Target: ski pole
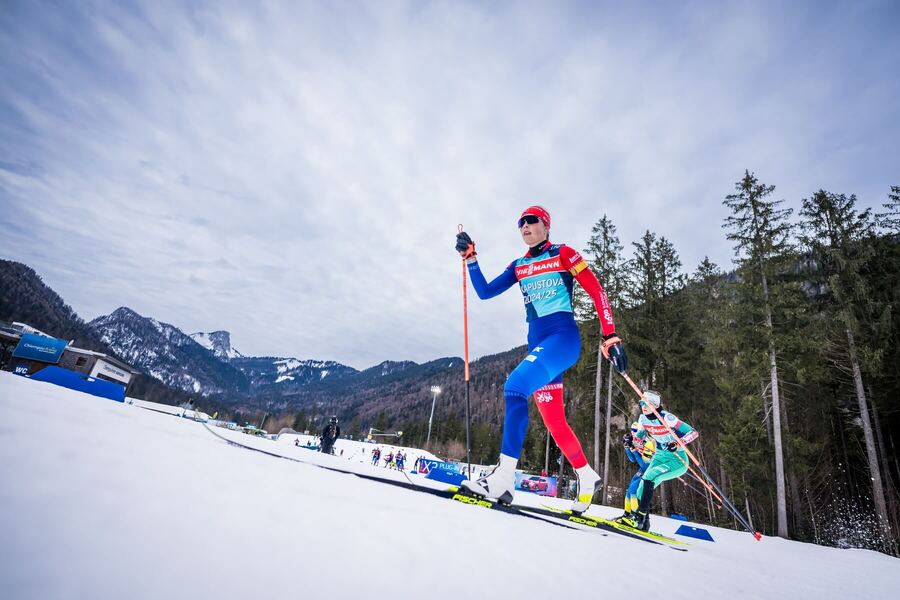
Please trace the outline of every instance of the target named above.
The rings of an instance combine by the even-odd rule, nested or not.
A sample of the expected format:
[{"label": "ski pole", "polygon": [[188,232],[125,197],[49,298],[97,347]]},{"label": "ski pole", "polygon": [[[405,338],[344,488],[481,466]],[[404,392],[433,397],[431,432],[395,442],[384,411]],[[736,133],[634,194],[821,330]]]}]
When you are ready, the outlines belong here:
[{"label": "ski pole", "polygon": [[[704,496],[704,490],[699,489],[693,486],[682,479],[678,479],[685,487],[693,491],[702,496]],[[690,474],[692,478],[702,484],[705,483],[692,471]],[[713,502],[713,504],[717,509],[722,510],[723,508],[723,504],[717,502]]]},{"label": "ski pole", "polygon": [[[471,480],[470,431],[470,411],[469,388],[470,375],[469,364],[468,339],[467,302],[467,272],[466,259],[462,258],[462,281],[463,303],[464,346],[464,366],[466,387],[465,388],[465,406],[466,428],[466,447],[467,469],[467,477]],[[458,232],[463,232],[463,224],[458,224]]]},{"label": "ski pole", "polygon": [[[705,484],[708,489],[712,486],[720,494],[720,498],[728,509],[742,525],[746,530],[752,534],[755,539],[761,540],[762,536],[761,533],[757,532],[749,525],[740,512],[736,509],[727,496],[715,482],[683,441],[675,433],[664,420],[654,406],[647,403],[653,413],[659,421],[666,429],[676,442],[685,452],[689,458],[697,467],[707,481],[709,485]],[[644,400],[644,395],[640,388],[633,381],[627,373],[623,372],[621,374],[641,399]]]},{"label": "ski pole", "polygon": [[704,485],[709,493],[718,501],[718,508],[723,508],[724,503],[717,493],[707,484],[693,468],[689,466],[689,471],[692,477],[702,485]]},{"label": "ski pole", "polygon": [[689,471],[693,477],[706,487],[707,489],[712,495],[715,498],[722,504],[722,500],[715,491],[709,487],[691,466],[688,466]]}]

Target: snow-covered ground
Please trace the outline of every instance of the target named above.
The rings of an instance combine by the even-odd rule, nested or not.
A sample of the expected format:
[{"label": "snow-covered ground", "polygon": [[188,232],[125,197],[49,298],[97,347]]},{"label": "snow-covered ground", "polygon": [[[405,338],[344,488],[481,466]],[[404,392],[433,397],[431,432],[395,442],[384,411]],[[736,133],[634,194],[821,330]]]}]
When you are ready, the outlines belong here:
[{"label": "snow-covered ground", "polygon": [[[594,599],[644,596],[669,599],[768,598],[894,598],[900,585],[900,560],[870,551],[834,549],[771,538],[756,543],[749,534],[711,528],[716,543],[694,541],[685,553],[616,536],[569,530],[532,520],[477,508],[234,447],[212,436],[201,423],[102,399],[0,371],[0,596],[11,599],[258,598],[549,598]],[[386,474],[386,469],[296,448],[283,440],[273,441],[227,432],[264,447],[371,474]],[[654,530],[671,534],[679,523],[654,517]],[[614,515],[618,509],[599,507],[599,514]],[[524,501],[547,501],[528,494]]]}]

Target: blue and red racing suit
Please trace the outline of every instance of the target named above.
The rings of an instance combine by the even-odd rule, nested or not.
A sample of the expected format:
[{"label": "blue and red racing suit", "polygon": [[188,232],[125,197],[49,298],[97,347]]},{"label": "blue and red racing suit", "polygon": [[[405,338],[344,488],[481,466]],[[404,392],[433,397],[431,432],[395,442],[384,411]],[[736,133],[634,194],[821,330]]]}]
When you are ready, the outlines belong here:
[{"label": "blue and red racing suit", "polygon": [[533,394],[543,420],[555,441],[575,469],[587,464],[581,445],[565,418],[562,373],[577,362],[580,354],[580,336],[572,308],[573,283],[576,279],[593,300],[604,336],[614,333],[615,327],[609,301],[598,280],[579,253],[570,247],[545,241],[529,250],[525,256],[514,261],[496,278],[488,283],[474,257],[467,262],[473,287],[480,299],[487,299],[497,296],[518,282],[524,298],[528,328],[528,354],[509,376],[504,386],[505,416],[501,454],[519,459],[528,425],[527,398]]}]

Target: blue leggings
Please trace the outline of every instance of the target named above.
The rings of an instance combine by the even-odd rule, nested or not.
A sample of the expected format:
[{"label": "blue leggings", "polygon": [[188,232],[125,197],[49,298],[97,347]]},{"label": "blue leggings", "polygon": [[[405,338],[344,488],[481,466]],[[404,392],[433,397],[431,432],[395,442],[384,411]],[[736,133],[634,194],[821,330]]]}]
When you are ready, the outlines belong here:
[{"label": "blue leggings", "polygon": [[547,401],[538,403],[543,418],[555,440],[573,465],[578,469],[584,461],[580,445],[566,422],[562,402],[562,373],[576,363],[580,354],[580,334],[571,313],[558,313],[537,319],[529,324],[528,344],[529,354],[510,374],[504,386],[505,416],[501,454],[519,459],[528,426],[528,397],[549,384],[558,384],[552,393],[547,392]]}]

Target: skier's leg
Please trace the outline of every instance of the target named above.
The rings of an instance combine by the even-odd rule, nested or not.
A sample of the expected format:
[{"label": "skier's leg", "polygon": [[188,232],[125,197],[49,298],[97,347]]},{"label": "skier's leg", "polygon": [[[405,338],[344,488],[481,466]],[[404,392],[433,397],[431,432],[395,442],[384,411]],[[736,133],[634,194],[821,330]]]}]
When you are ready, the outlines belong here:
[{"label": "skier's leg", "polygon": [[[461,486],[479,495],[512,501],[516,467],[524,441],[528,425],[528,410],[527,397],[554,377],[537,359],[536,353],[531,352],[512,372],[508,377],[504,387],[505,414],[500,457],[497,466],[487,474],[474,481],[464,481]],[[538,348],[537,353],[541,352],[544,348]]]},{"label": "skier's leg", "polygon": [[528,407],[527,403],[529,380],[535,377],[547,376],[533,373],[534,365],[526,360],[521,363],[509,376],[504,387],[505,415],[500,457],[497,466],[488,473],[474,481],[468,480],[462,482],[461,487],[483,496],[499,499],[505,502],[512,502],[515,482],[516,467],[528,427]]},{"label": "skier's leg", "polygon": [[562,373],[577,361],[580,353],[580,338],[576,328],[555,333],[539,341],[530,354],[536,356],[535,363],[539,363],[550,373],[555,373],[551,381],[534,392],[534,397],[543,421],[565,457],[575,469],[578,480],[577,497],[572,507],[572,511],[581,512],[587,509],[595,495],[602,485],[601,477],[589,466],[581,444],[566,419],[564,403],[564,391],[562,381]]},{"label": "skier's leg", "polygon": [[649,531],[649,513],[655,488],[666,481],[677,478],[687,472],[688,468],[687,457],[682,449],[676,453],[662,452],[657,452],[643,476],[639,492],[639,500],[638,515],[636,527]]},{"label": "skier's leg", "polygon": [[544,422],[556,443],[566,458],[576,469],[586,465],[587,461],[580,443],[567,421],[565,411],[563,398],[564,390],[561,376],[557,376],[554,381],[542,387],[534,392],[534,399]]},{"label": "skier's leg", "polygon": [[642,474],[641,472],[637,472],[632,478],[627,489],[625,501],[625,513],[627,514],[636,512],[638,507],[638,498],[637,494],[638,488],[641,482]]},{"label": "skier's leg", "polygon": [[[495,498],[506,494],[511,502],[516,469],[528,426],[528,414],[527,397],[558,377],[561,384],[561,373],[577,361],[580,350],[580,342],[577,328],[573,327],[570,331],[551,335],[531,343],[529,353],[508,377],[504,387],[505,415],[501,453],[498,466],[487,475],[474,482],[463,482],[462,486],[473,492]],[[562,443],[572,455],[570,462],[574,459],[576,468],[581,465],[590,471],[577,440],[566,423],[563,410],[561,422],[571,435],[575,448],[567,440]],[[561,388],[559,403],[561,407]],[[554,420],[555,426],[559,420]]]}]

